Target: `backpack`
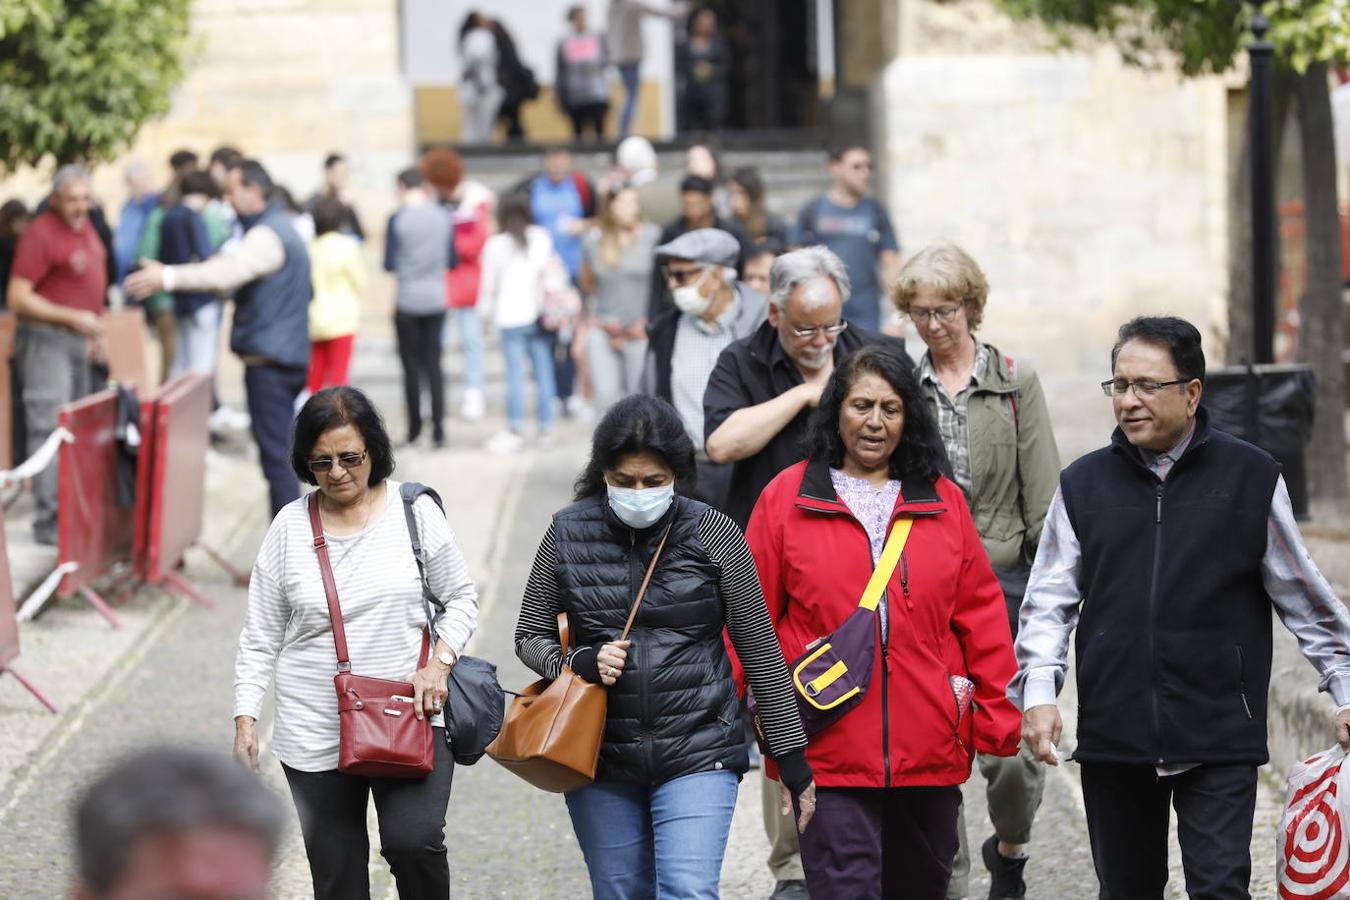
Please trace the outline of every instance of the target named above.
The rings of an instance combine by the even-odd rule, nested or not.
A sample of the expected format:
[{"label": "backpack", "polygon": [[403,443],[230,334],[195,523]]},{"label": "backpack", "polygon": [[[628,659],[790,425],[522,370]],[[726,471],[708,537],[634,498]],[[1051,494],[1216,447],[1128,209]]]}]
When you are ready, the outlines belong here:
[{"label": "backpack", "polygon": [[[462,765],[471,765],[477,762],[500,730],[504,713],[505,695],[497,679],[495,665],[486,660],[462,654],[449,674],[447,700],[443,711],[446,739],[456,762]],[[419,496],[428,495],[444,513],[443,501],[433,489],[419,483],[405,482],[400,487],[408,530],[421,581],[424,606],[431,635],[435,635],[435,625],[446,606],[431,590],[426,574],[425,556],[414,511],[414,503]]]}]

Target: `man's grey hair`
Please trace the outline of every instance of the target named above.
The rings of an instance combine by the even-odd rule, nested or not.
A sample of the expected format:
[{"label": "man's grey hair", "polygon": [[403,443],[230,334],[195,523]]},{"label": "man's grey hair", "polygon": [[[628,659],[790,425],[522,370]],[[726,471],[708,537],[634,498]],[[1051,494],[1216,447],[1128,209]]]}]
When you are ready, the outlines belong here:
[{"label": "man's grey hair", "polygon": [[847,302],[851,293],[851,285],[845,264],[839,256],[825,246],[815,245],[786,253],[774,260],[770,275],[770,301],[781,311],[785,308],[789,297],[800,285],[821,278],[827,278],[834,282],[843,302]]},{"label": "man's grey hair", "polygon": [[284,821],[281,803],[262,783],[260,779],[229,756],[198,750],[162,747],[138,752],[112,767],[83,793],[74,812],[79,877],[86,886],[98,893],[110,892],[123,876],[138,840],[145,835],[182,833],[197,828],[225,826],[256,835],[264,844],[270,861],[275,857],[283,835]]},{"label": "man's grey hair", "polygon": [[89,171],[84,166],[77,164],[68,164],[59,168],[53,177],[52,186],[52,192],[59,195],[67,185],[79,182],[88,183],[91,179]]}]

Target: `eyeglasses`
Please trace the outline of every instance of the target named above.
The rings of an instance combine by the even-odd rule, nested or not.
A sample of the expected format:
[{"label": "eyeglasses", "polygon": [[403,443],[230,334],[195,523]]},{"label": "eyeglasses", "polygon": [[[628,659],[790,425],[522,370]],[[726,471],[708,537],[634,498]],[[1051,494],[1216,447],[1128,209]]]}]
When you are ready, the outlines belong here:
[{"label": "eyeglasses", "polygon": [[814,339],[818,334],[822,334],[826,337],[832,339],[836,337],[848,328],[848,321],[842,321],[833,325],[810,328],[791,328],[793,335],[800,340],[807,340]]},{"label": "eyeglasses", "polygon": [[1105,396],[1110,397],[1121,397],[1133,387],[1136,397],[1142,398],[1155,396],[1164,388],[1171,386],[1188,383],[1191,379],[1180,379],[1162,382],[1147,380],[1129,381],[1125,379],[1115,379],[1102,382],[1100,386]]},{"label": "eyeglasses", "polygon": [[308,461],[308,467],[311,472],[317,474],[327,473],[334,467],[335,463],[345,470],[349,471],[363,464],[367,457],[367,451],[357,453],[353,452],[339,454],[335,461],[332,457],[318,457]]},{"label": "eyeglasses", "polygon": [[667,267],[665,271],[666,280],[675,282],[677,287],[681,287],[689,284],[701,276],[706,269],[699,267],[680,269],[675,269]]},{"label": "eyeglasses", "polygon": [[963,304],[954,305],[932,310],[924,309],[912,309],[908,314],[909,318],[917,325],[923,325],[928,323],[930,319],[935,318],[939,321],[945,323],[950,323],[963,308]]}]

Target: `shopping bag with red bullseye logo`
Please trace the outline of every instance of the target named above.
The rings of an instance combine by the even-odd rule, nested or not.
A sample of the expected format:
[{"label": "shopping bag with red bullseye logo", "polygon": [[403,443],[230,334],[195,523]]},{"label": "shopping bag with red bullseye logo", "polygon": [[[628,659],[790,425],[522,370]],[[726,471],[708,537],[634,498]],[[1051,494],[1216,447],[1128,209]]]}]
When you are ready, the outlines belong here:
[{"label": "shopping bag with red bullseye logo", "polygon": [[1279,896],[1282,900],[1350,900],[1350,815],[1350,767],[1346,767],[1347,752],[1338,746],[1314,756],[1295,766],[1288,779],[1285,810],[1277,838],[1277,865]]}]

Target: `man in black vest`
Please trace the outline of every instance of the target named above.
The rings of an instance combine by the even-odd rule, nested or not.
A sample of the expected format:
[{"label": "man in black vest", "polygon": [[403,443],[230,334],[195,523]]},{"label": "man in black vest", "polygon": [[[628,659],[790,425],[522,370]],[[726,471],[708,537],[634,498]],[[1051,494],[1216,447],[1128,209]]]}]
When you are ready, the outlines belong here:
[{"label": "man in black vest", "polygon": [[219,254],[200,262],[171,266],[143,259],[141,270],[127,277],[124,288],[131,297],[143,297],[162,289],[234,294],[235,306],[230,344],[233,352],[244,362],[246,395],[253,435],[259,450],[261,467],[269,486],[269,502],[272,515],[299,496],[299,484],[289,463],[290,440],[296,401],[304,387],[309,358],[308,309],[313,292],[307,247],[295,230],[284,207],[269,200],[273,184],[260,162],[240,159],[228,168],[225,193],[244,228],[243,238],[232,252]]},{"label": "man in black vest", "polygon": [[1192,898],[1247,897],[1257,767],[1268,760],[1266,712],[1271,663],[1271,608],[1294,634],[1337,706],[1336,733],[1341,746],[1350,747],[1350,615],[1317,569],[1303,543],[1278,464],[1262,450],[1210,427],[1201,402],[1205,372],[1200,333],[1178,318],[1140,317],[1121,327],[1112,355],[1112,379],[1102,383],[1119,424],[1109,447],[1087,454],[1065,470],[1049,511],[1022,609],[1016,648],[1020,668],[1007,693],[1024,712],[1023,739],[1038,758],[1055,766],[1062,722],[1055,701],[1065,673],[1069,637],[1075,626],[1079,716],[1077,750],[1089,835],[1102,898],[1160,898],[1167,880],[1169,804],[1175,809],[1187,891]]}]

